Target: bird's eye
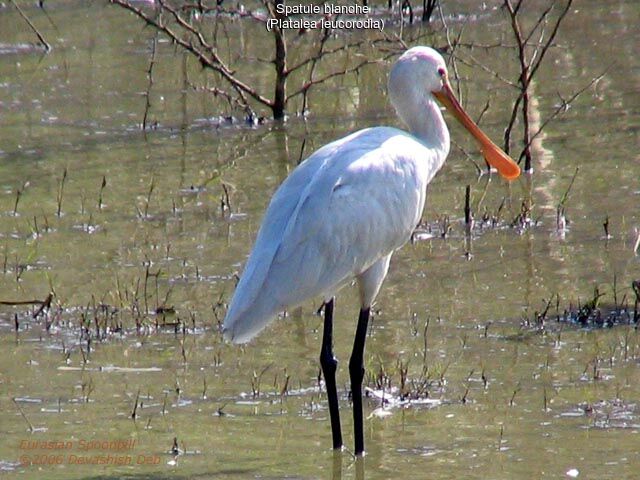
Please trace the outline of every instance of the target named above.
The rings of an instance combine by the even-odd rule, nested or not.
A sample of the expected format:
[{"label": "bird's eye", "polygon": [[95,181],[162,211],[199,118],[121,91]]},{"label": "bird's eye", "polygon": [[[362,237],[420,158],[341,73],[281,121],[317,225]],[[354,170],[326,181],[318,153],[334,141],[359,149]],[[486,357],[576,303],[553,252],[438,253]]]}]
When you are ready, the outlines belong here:
[{"label": "bird's eye", "polygon": [[443,78],[446,76],[446,69],[443,67],[439,67],[437,71],[439,75]]}]

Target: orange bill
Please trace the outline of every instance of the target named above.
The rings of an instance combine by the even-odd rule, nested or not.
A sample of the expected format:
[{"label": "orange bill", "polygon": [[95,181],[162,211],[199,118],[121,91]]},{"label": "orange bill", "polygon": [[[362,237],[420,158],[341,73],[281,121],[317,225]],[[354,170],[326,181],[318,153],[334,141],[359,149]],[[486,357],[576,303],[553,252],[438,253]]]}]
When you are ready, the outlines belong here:
[{"label": "orange bill", "polygon": [[516,178],[520,175],[520,167],[500,148],[494,143],[487,136],[468,115],[457,100],[448,82],[446,79],[441,91],[433,92],[435,96],[458,121],[467,129],[480,145],[481,150],[487,162],[499,172],[505,179],[512,180]]}]

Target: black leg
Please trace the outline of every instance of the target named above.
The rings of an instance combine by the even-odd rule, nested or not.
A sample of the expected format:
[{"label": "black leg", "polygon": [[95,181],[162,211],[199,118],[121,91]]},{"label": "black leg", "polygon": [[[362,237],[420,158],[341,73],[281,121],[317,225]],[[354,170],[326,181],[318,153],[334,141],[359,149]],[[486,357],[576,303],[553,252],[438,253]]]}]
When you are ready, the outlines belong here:
[{"label": "black leg", "polygon": [[365,372],[363,359],[370,309],[366,308],[360,310],[352,354],[350,359],[349,366],[353,407],[354,430],[355,446],[355,455],[360,455],[364,453],[364,440],[363,421],[362,398],[362,384]]},{"label": "black leg", "polygon": [[332,299],[324,305],[325,314],[322,344],[320,358],[320,362],[324,377],[327,393],[331,423],[333,442],[333,449],[339,449],[343,447],[339,414],[339,408],[335,375],[338,363],[333,353],[332,344],[333,316],[334,300]]}]

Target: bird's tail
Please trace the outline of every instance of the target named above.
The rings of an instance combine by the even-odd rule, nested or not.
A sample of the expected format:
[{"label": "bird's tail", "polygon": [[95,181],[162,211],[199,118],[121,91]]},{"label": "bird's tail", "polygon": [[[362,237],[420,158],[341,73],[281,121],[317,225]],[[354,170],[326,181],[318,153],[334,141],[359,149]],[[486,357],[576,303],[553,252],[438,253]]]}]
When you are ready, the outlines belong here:
[{"label": "bird's tail", "polygon": [[275,305],[265,304],[264,299],[259,298],[249,306],[245,305],[241,296],[236,293],[233,298],[223,323],[223,333],[225,340],[238,344],[249,342],[253,338],[266,327],[269,322],[277,315],[278,311]]}]

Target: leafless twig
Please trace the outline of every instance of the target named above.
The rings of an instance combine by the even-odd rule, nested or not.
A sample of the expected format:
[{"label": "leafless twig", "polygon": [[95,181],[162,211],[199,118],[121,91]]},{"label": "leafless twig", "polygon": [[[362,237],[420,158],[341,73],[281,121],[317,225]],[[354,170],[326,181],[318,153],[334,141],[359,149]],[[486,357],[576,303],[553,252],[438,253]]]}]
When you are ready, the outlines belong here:
[{"label": "leafless twig", "polygon": [[38,39],[45,49],[46,53],[47,52],[51,51],[52,47],[46,40],[44,37],[30,20],[28,17],[14,0],[10,0],[11,4],[15,7],[20,15],[25,21],[38,38]]},{"label": "leafless twig", "polygon": [[[218,83],[214,86],[204,88],[217,96],[223,98],[231,105],[240,107],[253,114],[252,104],[270,109],[274,120],[283,118],[289,101],[302,96],[302,113],[307,109],[309,89],[337,77],[357,72],[366,65],[380,61],[373,59],[364,60],[353,66],[348,65],[337,70],[326,68],[322,76],[316,76],[321,61],[327,64],[334,60],[331,56],[380,42],[401,43],[400,39],[381,33],[380,38],[373,39],[349,41],[347,34],[340,38],[338,45],[328,48],[329,40],[335,40],[335,32],[328,30],[322,31],[315,53],[290,66],[289,43],[296,41],[285,36],[285,29],[277,23],[288,19],[277,7],[284,4],[284,0],[255,0],[242,7],[223,7],[219,0],[215,6],[208,6],[204,0],[193,2],[170,2],[166,0],[156,0],[154,9],[145,8],[130,0],[108,0],[113,4],[127,10],[167,37],[176,45],[183,49],[204,68],[214,73]],[[257,65],[268,65],[273,75],[272,92],[271,96],[264,93],[259,88],[243,78],[240,72],[235,69],[232,60],[223,56],[219,34],[218,25],[245,20],[255,22],[270,32],[273,40],[272,56],[268,59],[253,58]],[[294,73],[298,74],[295,78],[298,83],[292,92],[288,92],[288,83]],[[148,73],[151,85],[152,79],[153,55]],[[149,98],[147,94],[145,112],[149,109]],[[227,37],[228,49],[233,48]],[[279,20],[274,25],[270,20]],[[212,21],[214,28],[208,28]],[[257,6],[253,11],[251,5]]]},{"label": "leafless twig", "polygon": [[[509,14],[512,29],[517,45],[520,74],[518,81],[519,89],[519,94],[514,103],[510,121],[504,135],[504,149],[509,154],[510,148],[511,133],[516,122],[517,114],[521,113],[523,125],[523,151],[521,156],[525,159],[524,171],[532,171],[532,157],[530,149],[531,139],[529,111],[530,103],[530,84],[552,44],[559,30],[560,25],[570,9],[573,0],[568,0],[556,19],[549,37],[544,41],[544,26],[550,13],[556,6],[557,0],[553,1],[540,15],[529,33],[525,35],[522,30],[518,14],[524,0],[504,0],[504,4]],[[538,30],[540,38],[531,51],[529,41]]]},{"label": "leafless twig", "polygon": [[151,105],[150,96],[154,81],[153,75],[153,71],[155,64],[157,44],[157,35],[155,35],[153,39],[151,51],[151,55],[148,69],[147,70],[148,82],[147,89],[144,94],[145,98],[145,107],[142,124],[142,129],[145,130],[147,129],[147,124],[148,116]]},{"label": "leafless twig", "polygon": [[[594,78],[586,85],[578,90],[567,99],[562,98],[559,93],[560,100],[559,104],[551,115],[541,123],[536,132],[531,135],[529,139],[529,143],[525,146],[530,147],[532,143],[543,131],[546,126],[559,115],[567,111],[572,103],[584,92],[603,78],[611,67],[609,65],[604,72]],[[523,158],[525,150],[524,148],[519,158],[519,162]]]}]

